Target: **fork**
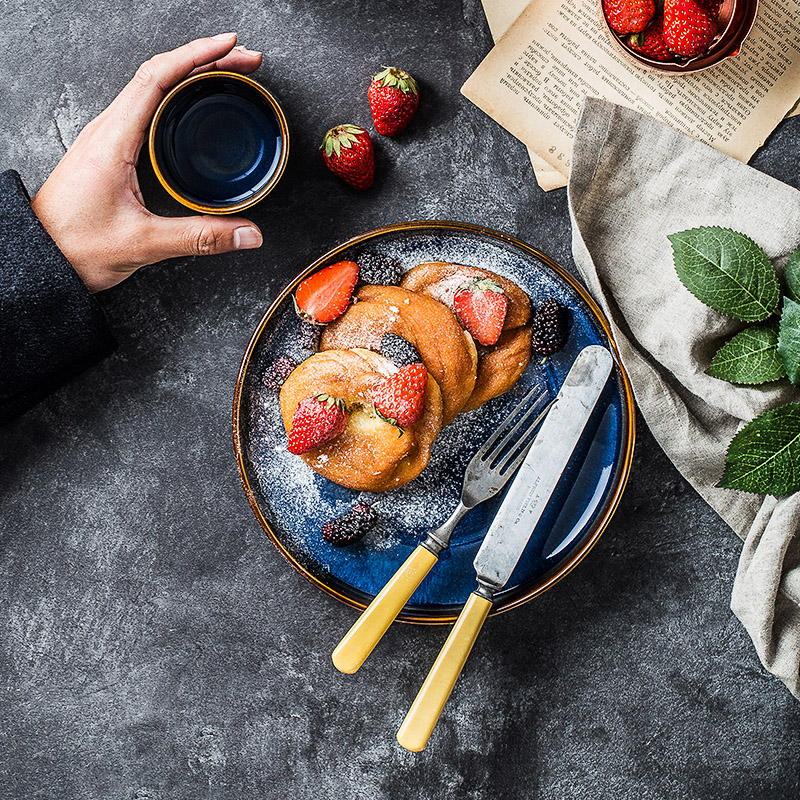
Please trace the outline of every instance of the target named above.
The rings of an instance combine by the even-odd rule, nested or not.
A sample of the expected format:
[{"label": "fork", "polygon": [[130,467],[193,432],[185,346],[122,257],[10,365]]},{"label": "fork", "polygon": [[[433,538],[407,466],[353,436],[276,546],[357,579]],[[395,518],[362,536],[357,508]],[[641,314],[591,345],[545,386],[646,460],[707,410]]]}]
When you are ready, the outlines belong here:
[{"label": "fork", "polygon": [[342,673],[354,673],[359,669],[438,559],[441,552],[449,547],[451,534],[458,523],[467,512],[500,491],[522,462],[534,440],[531,435],[543,420],[553,401],[541,408],[541,402],[547,398],[547,391],[537,384],[528,392],[471,459],[466,469],[459,504],[443,524],[427,533],[425,540],[420,543],[368,606],[343,638],[332,654],[333,665]]}]

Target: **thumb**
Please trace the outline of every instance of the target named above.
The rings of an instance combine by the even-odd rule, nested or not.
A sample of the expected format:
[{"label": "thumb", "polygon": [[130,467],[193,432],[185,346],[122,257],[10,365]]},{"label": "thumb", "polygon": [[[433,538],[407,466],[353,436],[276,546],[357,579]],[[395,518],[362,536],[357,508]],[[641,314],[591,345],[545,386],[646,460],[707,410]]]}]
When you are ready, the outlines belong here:
[{"label": "thumb", "polygon": [[238,250],[259,248],[263,240],[261,232],[255,224],[243,218],[204,215],[191,217],[175,218],[154,216],[150,218],[150,228],[146,236],[146,248],[150,263],[174,257],[217,254]]}]

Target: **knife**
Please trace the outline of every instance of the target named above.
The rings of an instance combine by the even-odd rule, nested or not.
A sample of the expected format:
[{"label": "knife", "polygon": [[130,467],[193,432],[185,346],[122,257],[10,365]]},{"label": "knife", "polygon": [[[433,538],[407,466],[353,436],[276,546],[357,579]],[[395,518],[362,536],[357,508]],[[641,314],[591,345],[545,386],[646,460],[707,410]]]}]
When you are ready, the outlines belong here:
[{"label": "knife", "polygon": [[613,367],[613,360],[609,351],[600,345],[591,345],[581,351],[573,364],[539,433],[513,481],[474,560],[478,589],[471,594],[398,732],[397,741],[407,750],[420,751],[424,748],[450,695],[492,605],[494,594],[506,585],[545,509],[597,403]]}]

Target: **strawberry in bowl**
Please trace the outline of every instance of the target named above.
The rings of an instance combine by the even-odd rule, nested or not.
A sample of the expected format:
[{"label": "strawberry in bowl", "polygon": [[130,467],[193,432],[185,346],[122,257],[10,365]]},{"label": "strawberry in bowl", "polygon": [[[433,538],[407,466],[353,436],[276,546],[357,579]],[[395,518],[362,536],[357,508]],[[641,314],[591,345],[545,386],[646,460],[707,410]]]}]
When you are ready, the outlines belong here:
[{"label": "strawberry in bowl", "polygon": [[738,53],[754,22],[757,0],[600,0],[598,4],[612,40],[630,60],[653,69],[671,72],[688,72],[706,68]]}]

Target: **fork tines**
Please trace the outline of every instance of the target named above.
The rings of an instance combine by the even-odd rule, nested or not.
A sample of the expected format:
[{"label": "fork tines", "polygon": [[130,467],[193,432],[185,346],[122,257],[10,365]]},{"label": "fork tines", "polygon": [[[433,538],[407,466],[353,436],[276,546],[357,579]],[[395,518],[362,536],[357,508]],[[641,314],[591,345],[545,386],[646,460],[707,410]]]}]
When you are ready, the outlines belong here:
[{"label": "fork tines", "polygon": [[516,468],[523,459],[533,440],[533,434],[553,403],[543,404],[548,396],[547,390],[537,383],[526,394],[519,403],[501,423],[493,434],[474,456],[470,466],[481,465],[501,475]]}]

